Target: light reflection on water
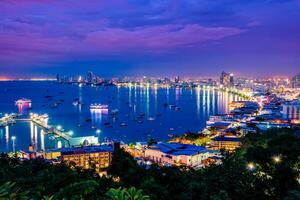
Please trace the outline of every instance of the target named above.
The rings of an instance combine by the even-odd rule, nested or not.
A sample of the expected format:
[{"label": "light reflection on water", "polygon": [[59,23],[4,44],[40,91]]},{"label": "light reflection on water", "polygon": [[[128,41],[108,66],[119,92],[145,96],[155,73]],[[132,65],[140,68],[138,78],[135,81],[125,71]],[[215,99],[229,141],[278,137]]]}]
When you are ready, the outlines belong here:
[{"label": "light reflection on water", "polygon": [[[240,100],[239,96],[206,88],[195,88],[191,89],[175,88],[167,88],[145,87],[141,88],[134,86],[129,88],[115,87],[90,87],[86,86],[80,87],[76,85],[64,85],[52,82],[0,82],[0,113],[7,113],[20,111],[14,104],[15,100],[24,97],[32,100],[32,108],[31,112],[36,112],[40,114],[48,113],[49,117],[49,124],[54,126],[61,125],[66,130],[72,130],[74,133],[74,137],[91,135],[95,135],[97,129],[101,130],[100,138],[101,142],[105,138],[121,140],[126,142],[135,141],[145,141],[150,136],[159,139],[168,139],[168,134],[181,134],[187,131],[192,131],[196,132],[203,129],[206,121],[210,115],[228,113],[228,103],[233,100]],[[0,150],[4,150],[11,149],[11,136],[16,135],[16,149],[27,149],[30,144],[34,145],[37,149],[43,149],[58,146],[55,142],[49,139],[40,128],[29,122],[19,122],[15,125],[8,128],[0,128],[0,133],[2,136],[0,142]],[[106,112],[90,112],[89,105],[93,103],[109,104],[109,110],[118,109],[119,113],[114,119]],[[180,107],[179,112],[164,106],[164,104],[173,105]],[[146,114],[140,124],[134,119],[142,113]],[[51,108],[52,105],[62,99],[64,101],[56,108]],[[72,103],[76,98],[84,104],[75,106]],[[11,89],[8,96],[3,89]],[[28,113],[29,109],[24,109],[22,113]],[[49,100],[44,96],[53,96]],[[104,123],[108,123],[112,126],[105,126]],[[128,126],[119,126],[124,123]],[[148,120],[149,117],[155,120]]]}]

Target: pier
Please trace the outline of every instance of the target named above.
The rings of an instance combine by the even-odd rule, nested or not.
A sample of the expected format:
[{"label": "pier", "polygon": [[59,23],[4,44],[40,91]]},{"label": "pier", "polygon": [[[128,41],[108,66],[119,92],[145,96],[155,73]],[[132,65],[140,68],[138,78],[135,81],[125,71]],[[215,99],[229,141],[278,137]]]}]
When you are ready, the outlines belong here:
[{"label": "pier", "polygon": [[44,114],[45,115],[40,115],[32,113],[31,113],[29,117],[30,118],[19,118],[17,115],[13,114],[4,116],[6,117],[0,118],[0,127],[3,126],[8,126],[13,124],[17,122],[15,121],[27,121],[31,122],[40,127],[44,130],[46,134],[51,134],[62,138],[68,141],[70,140],[71,136],[69,133],[59,129],[60,128],[51,127],[53,126],[48,125],[48,115]]},{"label": "pier", "polygon": [[3,127],[11,125],[16,123],[15,117],[16,119],[17,115],[15,114],[5,114],[5,116],[1,118],[0,119],[0,127]]},{"label": "pier", "polygon": [[68,133],[68,132],[63,131],[57,128],[51,127],[53,126],[48,125],[48,115],[45,115],[31,114],[29,120],[40,127],[48,134],[52,134],[56,136],[60,137],[66,140],[70,140],[71,136]]}]

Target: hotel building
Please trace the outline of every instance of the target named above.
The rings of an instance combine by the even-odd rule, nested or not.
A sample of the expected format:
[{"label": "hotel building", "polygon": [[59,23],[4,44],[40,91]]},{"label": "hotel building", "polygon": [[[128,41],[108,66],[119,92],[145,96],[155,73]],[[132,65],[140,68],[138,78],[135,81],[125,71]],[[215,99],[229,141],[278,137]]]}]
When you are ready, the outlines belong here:
[{"label": "hotel building", "polygon": [[205,147],[185,144],[177,143],[159,143],[152,146],[151,146],[145,150],[145,158],[151,161],[162,165],[166,165],[168,166],[172,165],[176,165],[178,166],[183,165],[195,168],[203,167],[204,165],[204,161],[213,156],[218,155],[218,153],[220,152],[207,150]]},{"label": "hotel building", "polygon": [[106,170],[106,168],[110,166],[112,160],[112,156],[113,150],[112,146],[105,145],[103,146],[89,146],[83,147],[69,148],[65,148],[53,150],[45,152],[44,157],[46,159],[52,160],[53,159],[60,159],[65,162],[69,164],[73,163],[76,166],[86,169],[95,168],[96,172],[100,173],[100,174]]}]

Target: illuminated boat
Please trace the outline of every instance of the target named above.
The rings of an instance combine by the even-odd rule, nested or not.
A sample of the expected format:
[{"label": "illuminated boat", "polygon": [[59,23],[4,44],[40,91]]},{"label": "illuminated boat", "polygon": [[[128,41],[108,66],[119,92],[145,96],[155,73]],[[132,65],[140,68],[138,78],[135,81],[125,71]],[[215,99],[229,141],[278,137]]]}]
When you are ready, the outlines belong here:
[{"label": "illuminated boat", "polygon": [[17,105],[30,105],[32,102],[30,99],[22,98],[18,100],[14,103]]},{"label": "illuminated boat", "polygon": [[99,110],[108,110],[108,105],[96,104],[91,104],[90,106],[90,110],[96,110],[94,111]]}]

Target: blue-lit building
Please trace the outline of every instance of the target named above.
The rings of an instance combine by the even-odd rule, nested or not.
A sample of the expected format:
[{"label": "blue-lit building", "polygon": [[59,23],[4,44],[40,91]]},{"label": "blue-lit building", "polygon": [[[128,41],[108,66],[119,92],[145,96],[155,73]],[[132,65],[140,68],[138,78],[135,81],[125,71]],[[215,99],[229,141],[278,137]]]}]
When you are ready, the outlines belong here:
[{"label": "blue-lit building", "polygon": [[219,151],[213,151],[209,150],[202,146],[191,145],[187,144],[175,143],[159,143],[152,146],[151,146],[145,150],[145,158],[153,162],[164,165],[183,165],[195,168],[201,167],[204,165],[204,161],[209,158],[215,156],[219,154]]}]

